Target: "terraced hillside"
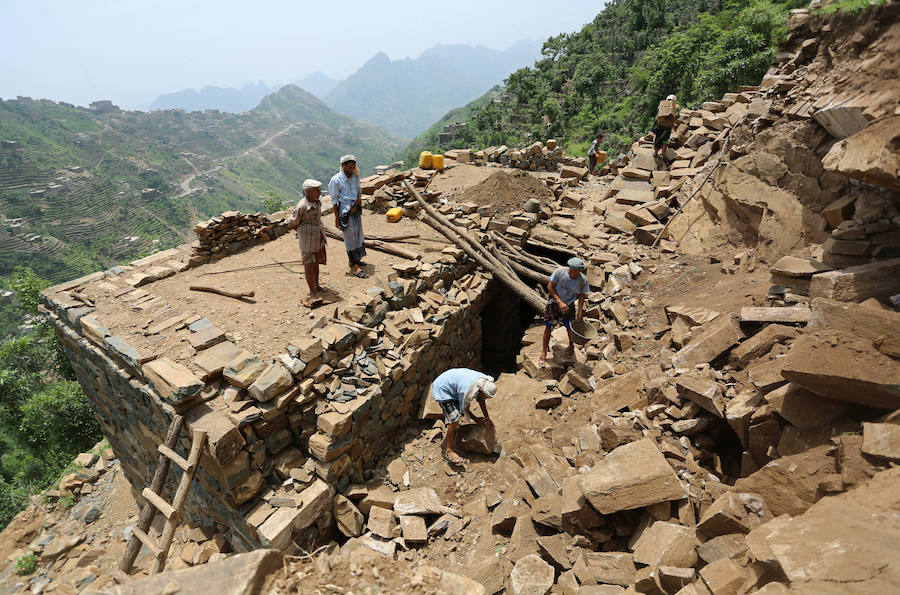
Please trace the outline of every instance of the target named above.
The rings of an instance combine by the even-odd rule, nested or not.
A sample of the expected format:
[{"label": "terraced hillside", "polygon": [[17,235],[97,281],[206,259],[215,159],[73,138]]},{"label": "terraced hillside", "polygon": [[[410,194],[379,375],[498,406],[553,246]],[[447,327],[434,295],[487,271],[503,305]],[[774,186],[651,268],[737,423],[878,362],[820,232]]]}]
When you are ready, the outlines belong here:
[{"label": "terraced hillside", "polygon": [[263,208],[262,200],[273,195],[292,202],[304,177],[325,178],[335,171],[340,154],[354,152],[365,169],[388,161],[402,145],[379,128],[336,113],[312,95],[295,86],[287,86],[266,97],[255,110],[239,114],[180,111],[128,112],[103,101],[86,108],[44,100],[21,99],[0,101],[0,269],[0,277],[6,277],[18,263],[27,265],[54,282],[119,263],[156,248],[174,246],[190,238],[192,223],[230,209],[253,211]]}]

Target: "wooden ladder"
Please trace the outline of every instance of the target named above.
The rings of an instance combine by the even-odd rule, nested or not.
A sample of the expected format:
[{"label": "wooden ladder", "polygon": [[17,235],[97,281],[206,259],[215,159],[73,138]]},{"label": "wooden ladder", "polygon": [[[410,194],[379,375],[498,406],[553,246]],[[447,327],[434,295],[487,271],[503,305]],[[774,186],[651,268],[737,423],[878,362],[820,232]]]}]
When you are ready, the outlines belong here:
[{"label": "wooden ladder", "polygon": [[[145,500],[137,525],[132,528],[132,533],[119,569],[127,575],[131,570],[143,544],[154,556],[154,563],[150,574],[160,573],[163,569],[194,477],[198,467],[198,462],[207,437],[206,431],[194,429],[192,433],[192,444],[187,460],[174,450],[177,443],[183,422],[183,416],[176,415],[169,426],[164,444],[158,446],[158,463],[150,485],[142,490],[142,496]],[[182,475],[172,503],[166,502],[159,494],[164,488],[169,469],[170,463],[174,463],[182,469]],[[157,512],[162,514],[167,518],[159,543],[149,535],[149,530]]]}]

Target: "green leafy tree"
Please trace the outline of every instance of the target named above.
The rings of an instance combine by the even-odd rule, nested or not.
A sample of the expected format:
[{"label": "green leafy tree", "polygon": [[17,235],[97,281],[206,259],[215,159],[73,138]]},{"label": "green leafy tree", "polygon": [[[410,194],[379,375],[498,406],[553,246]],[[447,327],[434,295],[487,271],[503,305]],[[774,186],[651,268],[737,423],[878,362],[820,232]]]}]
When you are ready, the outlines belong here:
[{"label": "green leafy tree", "polygon": [[[0,527],[5,526],[27,501],[30,495],[57,482],[62,471],[76,454],[88,448],[101,438],[100,428],[62,350],[61,344],[49,324],[40,321],[30,333],[0,342]],[[49,284],[30,269],[17,268],[13,279],[17,305],[24,314],[38,315],[39,292]]]},{"label": "green leafy tree", "polygon": [[100,430],[99,424],[89,406],[78,382],[62,380],[49,385],[39,392],[32,395],[21,406],[21,431],[33,446],[46,452],[57,453],[61,456],[86,450],[96,443]]}]

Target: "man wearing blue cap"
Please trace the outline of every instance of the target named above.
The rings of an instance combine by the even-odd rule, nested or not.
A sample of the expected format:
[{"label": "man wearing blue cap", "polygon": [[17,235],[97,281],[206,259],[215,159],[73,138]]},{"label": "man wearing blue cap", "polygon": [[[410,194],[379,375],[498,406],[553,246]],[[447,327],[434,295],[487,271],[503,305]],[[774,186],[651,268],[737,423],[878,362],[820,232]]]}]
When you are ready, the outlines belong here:
[{"label": "man wearing blue cap", "polygon": [[583,319],[584,303],[589,288],[589,284],[585,274],[586,268],[585,262],[576,256],[567,260],[567,267],[560,267],[554,271],[547,286],[550,296],[544,312],[545,328],[539,362],[541,366],[545,365],[552,329],[561,322],[567,330],[569,343],[566,353],[570,355],[574,353],[574,344],[570,325],[576,298],[578,302],[576,319]]}]

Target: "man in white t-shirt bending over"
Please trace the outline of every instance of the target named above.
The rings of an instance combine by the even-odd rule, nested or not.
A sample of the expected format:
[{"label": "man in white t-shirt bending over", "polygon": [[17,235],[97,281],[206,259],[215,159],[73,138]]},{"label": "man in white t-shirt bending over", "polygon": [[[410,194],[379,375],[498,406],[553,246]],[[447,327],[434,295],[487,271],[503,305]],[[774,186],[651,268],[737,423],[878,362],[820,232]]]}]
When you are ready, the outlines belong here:
[{"label": "man in white t-shirt bending over", "polygon": [[562,323],[567,330],[569,343],[567,350],[568,355],[574,353],[574,345],[570,325],[576,300],[578,301],[576,319],[583,319],[585,299],[589,290],[589,284],[585,274],[586,268],[585,262],[576,256],[567,261],[567,267],[560,267],[554,271],[547,286],[550,296],[544,312],[545,329],[543,337],[542,348],[539,362],[541,366],[546,365],[546,357],[552,330],[557,324]]}]

